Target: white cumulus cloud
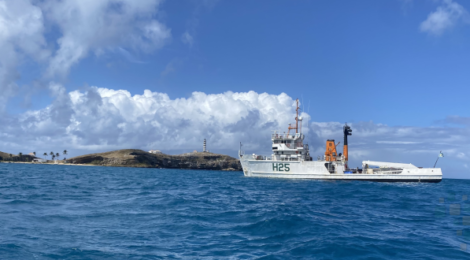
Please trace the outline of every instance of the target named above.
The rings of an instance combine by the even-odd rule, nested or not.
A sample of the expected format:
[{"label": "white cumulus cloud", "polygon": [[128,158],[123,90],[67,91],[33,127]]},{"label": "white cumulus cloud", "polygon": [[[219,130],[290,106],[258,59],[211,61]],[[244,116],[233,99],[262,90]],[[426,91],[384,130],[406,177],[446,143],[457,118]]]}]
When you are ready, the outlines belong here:
[{"label": "white cumulus cloud", "polygon": [[[146,90],[142,95],[131,95],[128,91],[92,87],[85,91],[75,91],[65,94],[65,88],[53,83],[50,88],[58,98],[53,103],[42,110],[30,111],[22,115],[8,130],[2,132],[12,141],[16,136],[24,136],[25,145],[31,141],[56,146],[67,143],[68,149],[101,150],[124,148],[160,149],[168,151],[182,149],[195,149],[199,147],[202,139],[207,138],[213,148],[224,149],[233,149],[241,141],[245,141],[250,149],[259,150],[260,146],[270,147],[269,141],[271,130],[287,128],[288,122],[293,121],[294,100],[285,94],[273,95],[265,93],[259,94],[254,92],[240,93],[227,92],[220,94],[207,94],[195,91],[189,98],[170,99],[167,94]],[[4,142],[2,146],[10,146],[10,142]]]},{"label": "white cumulus cloud", "polygon": [[426,32],[432,35],[438,36],[442,34],[446,30],[452,28],[456,24],[461,21],[468,22],[469,20],[468,13],[463,6],[451,0],[443,0],[442,5],[437,8],[437,10],[429,14],[426,20],[421,23],[420,28],[421,31]]}]

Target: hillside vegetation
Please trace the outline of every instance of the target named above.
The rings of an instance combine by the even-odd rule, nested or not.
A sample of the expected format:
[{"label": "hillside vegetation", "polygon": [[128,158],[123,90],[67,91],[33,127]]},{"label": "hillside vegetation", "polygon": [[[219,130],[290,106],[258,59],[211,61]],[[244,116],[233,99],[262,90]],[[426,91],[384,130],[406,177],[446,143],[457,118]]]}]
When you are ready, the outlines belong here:
[{"label": "hillside vegetation", "polygon": [[239,160],[229,156],[205,152],[198,152],[179,155],[156,154],[152,154],[142,150],[134,149],[125,149],[108,152],[84,155],[71,158],[67,160],[67,163],[78,164],[84,164],[108,166],[133,167],[156,168],[199,169],[242,171]]},{"label": "hillside vegetation", "polygon": [[28,155],[22,155],[21,157],[18,155],[12,154],[12,156],[11,158],[9,153],[1,152],[0,150],[0,161],[6,161],[27,162],[31,162],[34,158],[34,156]]}]

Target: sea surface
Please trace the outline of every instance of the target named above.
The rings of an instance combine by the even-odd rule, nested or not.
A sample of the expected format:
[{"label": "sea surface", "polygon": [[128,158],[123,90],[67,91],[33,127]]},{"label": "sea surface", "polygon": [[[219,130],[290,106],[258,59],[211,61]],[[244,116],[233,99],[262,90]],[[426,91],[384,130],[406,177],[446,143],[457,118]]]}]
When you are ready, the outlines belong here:
[{"label": "sea surface", "polygon": [[0,259],[470,259],[470,220],[464,216],[470,216],[470,180],[445,179],[439,184],[412,183],[376,183],[372,182],[292,180],[244,177],[242,172],[160,169],[11,164],[0,163]]}]

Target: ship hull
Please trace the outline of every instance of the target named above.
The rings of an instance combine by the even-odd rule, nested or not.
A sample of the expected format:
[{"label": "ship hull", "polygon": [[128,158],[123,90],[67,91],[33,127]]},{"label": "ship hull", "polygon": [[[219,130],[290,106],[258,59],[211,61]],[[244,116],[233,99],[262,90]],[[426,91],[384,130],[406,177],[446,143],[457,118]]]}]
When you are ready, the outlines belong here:
[{"label": "ship hull", "polygon": [[437,183],[442,180],[442,174],[441,169],[437,168],[415,169],[404,169],[398,174],[345,174],[340,167],[335,173],[330,173],[324,165],[327,162],[321,161],[273,161],[245,160],[241,159],[244,175],[248,177],[286,178],[287,179],[303,179],[326,180],[351,180],[364,181],[387,182],[424,182]]},{"label": "ship hull", "polygon": [[347,180],[364,181],[387,182],[422,182],[437,183],[442,180],[442,176],[431,176],[421,175],[417,176],[415,175],[411,176],[401,175],[386,175],[352,174],[331,174],[327,175],[309,174],[285,174],[263,173],[252,173],[249,177],[261,177],[276,178],[299,179],[329,180],[340,180],[344,181]]}]

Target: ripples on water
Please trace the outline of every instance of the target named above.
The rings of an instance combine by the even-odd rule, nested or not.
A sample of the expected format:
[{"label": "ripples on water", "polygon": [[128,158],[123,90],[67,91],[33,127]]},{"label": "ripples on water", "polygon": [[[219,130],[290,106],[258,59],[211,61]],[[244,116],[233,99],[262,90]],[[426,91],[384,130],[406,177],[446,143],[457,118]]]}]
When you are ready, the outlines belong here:
[{"label": "ripples on water", "polygon": [[[0,259],[151,259],[170,258],[295,259],[385,258],[394,259],[468,259],[470,255],[470,226],[463,226],[462,215],[470,215],[469,204],[462,195],[469,195],[469,180],[445,180],[438,184],[383,183],[344,181],[324,181],[247,178],[240,172],[64,166],[0,164]],[[457,203],[460,208],[459,215],[454,215]],[[449,213],[449,207],[455,210]]]}]

